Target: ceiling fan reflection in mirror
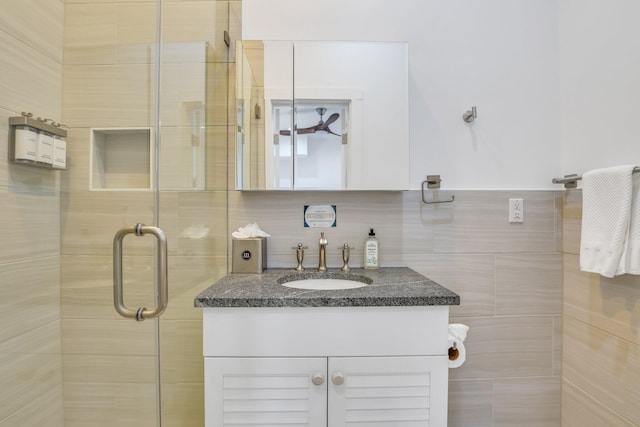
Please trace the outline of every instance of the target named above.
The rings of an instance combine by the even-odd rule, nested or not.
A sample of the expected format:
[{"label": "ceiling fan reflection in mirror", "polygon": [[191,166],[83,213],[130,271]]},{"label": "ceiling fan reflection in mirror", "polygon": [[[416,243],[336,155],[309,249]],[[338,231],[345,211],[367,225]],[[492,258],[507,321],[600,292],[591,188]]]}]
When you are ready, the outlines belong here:
[{"label": "ceiling fan reflection in mirror", "polygon": [[[332,135],[341,136],[341,135],[334,132],[328,127],[333,123],[341,116],[337,113],[332,113],[326,121],[323,120],[323,116],[326,112],[328,108],[322,107],[315,108],[316,112],[320,115],[320,120],[316,125],[304,128],[299,128],[295,131],[299,134],[313,134],[318,132],[332,134]],[[280,130],[280,135],[291,136],[291,131],[289,130]]]}]

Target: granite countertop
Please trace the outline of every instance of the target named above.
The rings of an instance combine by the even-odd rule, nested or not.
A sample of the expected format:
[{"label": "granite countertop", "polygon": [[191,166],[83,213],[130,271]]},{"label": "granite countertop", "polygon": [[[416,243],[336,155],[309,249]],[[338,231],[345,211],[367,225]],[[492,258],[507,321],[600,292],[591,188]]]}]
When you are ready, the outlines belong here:
[{"label": "granite countertop", "polygon": [[[407,267],[390,267],[374,270],[355,268],[348,273],[343,272],[339,269],[331,269],[322,273],[309,269],[300,273],[290,269],[268,269],[261,274],[245,274],[235,273],[229,274],[198,295],[194,302],[195,307],[344,307],[367,306],[415,306],[460,305],[459,295]],[[364,281],[371,280],[371,284],[356,289],[336,290],[306,290],[290,288],[280,284],[286,281],[310,278],[345,278],[346,276]]]}]

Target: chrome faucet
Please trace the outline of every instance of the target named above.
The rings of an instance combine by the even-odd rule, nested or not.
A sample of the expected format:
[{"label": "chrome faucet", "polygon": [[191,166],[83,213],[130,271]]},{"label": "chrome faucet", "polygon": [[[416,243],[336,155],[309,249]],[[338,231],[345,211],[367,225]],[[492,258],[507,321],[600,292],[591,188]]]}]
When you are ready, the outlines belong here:
[{"label": "chrome faucet", "polygon": [[318,271],[325,271],[327,270],[326,261],[326,246],[328,245],[328,241],[325,237],[324,232],[321,232],[321,235],[319,241],[319,262]]}]

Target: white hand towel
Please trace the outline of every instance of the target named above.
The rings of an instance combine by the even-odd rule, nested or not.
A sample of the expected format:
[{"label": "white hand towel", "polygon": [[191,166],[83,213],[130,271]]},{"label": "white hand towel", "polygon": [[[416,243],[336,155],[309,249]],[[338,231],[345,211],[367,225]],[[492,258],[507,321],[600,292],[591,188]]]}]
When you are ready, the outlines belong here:
[{"label": "white hand towel", "polygon": [[626,274],[640,274],[640,173],[635,173],[632,177],[632,194],[630,218],[626,244],[624,246],[622,255],[615,275]]},{"label": "white hand towel", "polygon": [[583,209],[580,256],[580,266],[583,271],[598,273],[606,277],[613,277],[617,272],[627,239],[631,214],[633,164],[595,170],[585,173],[582,178],[583,186]]}]

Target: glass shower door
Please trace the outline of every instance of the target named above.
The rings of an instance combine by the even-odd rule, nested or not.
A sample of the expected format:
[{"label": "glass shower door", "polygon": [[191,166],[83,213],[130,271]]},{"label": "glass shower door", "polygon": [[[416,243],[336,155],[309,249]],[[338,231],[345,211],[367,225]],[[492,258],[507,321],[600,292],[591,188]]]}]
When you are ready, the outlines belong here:
[{"label": "glass shower door", "polygon": [[236,127],[230,127],[228,117],[235,114],[228,101],[229,75],[233,60],[227,43],[235,37],[234,29],[239,30],[240,2],[214,1],[197,1],[183,2],[165,1],[163,8],[163,45],[160,93],[161,142],[159,168],[159,224],[169,235],[169,304],[159,323],[162,426],[167,427],[202,427],[204,423],[204,374],[202,348],[202,310],[194,307],[194,297],[227,273],[227,198],[228,182],[228,136]]},{"label": "glass shower door", "polygon": [[[223,34],[228,28],[230,3],[223,1],[153,1],[133,2],[65,2],[65,52],[63,92],[63,120],[69,127],[68,169],[61,182],[61,305],[63,382],[65,427],[86,426],[203,426],[203,376],[201,342],[201,310],[193,308],[193,297],[226,272],[227,108],[228,53]],[[161,317],[138,321],[121,317],[114,311],[112,245],[117,230],[139,224],[161,228],[167,236],[168,304]],[[158,299],[156,292],[158,239],[148,235],[140,237],[126,235],[122,240],[122,303],[127,307],[153,309]]]}]

